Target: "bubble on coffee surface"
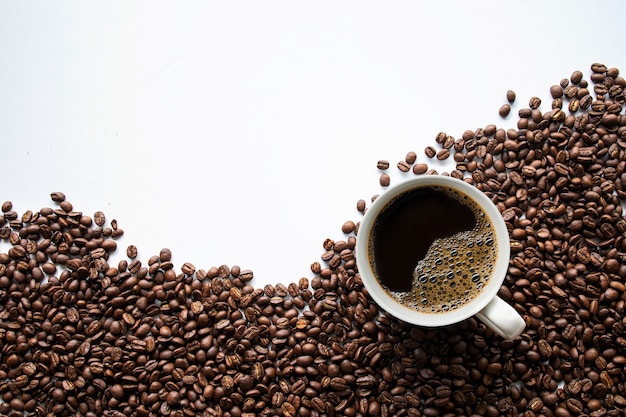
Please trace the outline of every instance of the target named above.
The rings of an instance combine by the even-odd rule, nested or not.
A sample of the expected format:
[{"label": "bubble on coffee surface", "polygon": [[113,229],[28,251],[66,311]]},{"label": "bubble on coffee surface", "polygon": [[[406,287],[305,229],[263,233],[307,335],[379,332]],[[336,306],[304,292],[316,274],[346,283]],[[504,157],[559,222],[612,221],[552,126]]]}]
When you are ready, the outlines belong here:
[{"label": "bubble on coffee surface", "polygon": [[494,226],[477,204],[468,197],[458,193],[454,193],[455,197],[474,210],[477,225],[471,230],[459,232],[450,236],[437,239],[433,242],[424,258],[418,262],[413,273],[412,289],[407,292],[388,291],[397,302],[407,307],[423,313],[436,314],[441,314],[457,309],[470,302],[480,294],[488,283],[497,260],[497,245]]}]

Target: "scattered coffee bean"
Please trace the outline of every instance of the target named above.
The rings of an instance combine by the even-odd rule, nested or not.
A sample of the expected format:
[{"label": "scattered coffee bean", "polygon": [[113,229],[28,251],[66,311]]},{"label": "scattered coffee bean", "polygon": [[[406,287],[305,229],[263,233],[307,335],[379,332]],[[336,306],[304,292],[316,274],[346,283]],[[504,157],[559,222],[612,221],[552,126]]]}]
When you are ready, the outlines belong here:
[{"label": "scattered coffee bean", "polygon": [[354,222],[351,220],[347,220],[342,226],[342,232],[346,234],[350,234],[351,233],[355,230],[356,226]]},{"label": "scattered coffee bean", "polygon": [[428,165],[424,163],[418,163],[413,166],[412,170],[414,174],[419,175],[426,173],[428,170]]},{"label": "scattered coffee bean", "polygon": [[363,213],[365,212],[366,208],[366,201],[362,199],[361,199],[357,201],[356,206],[358,212]]},{"label": "scattered coffee bean", "polygon": [[397,165],[398,169],[402,172],[407,172],[411,169],[411,165],[405,161],[403,160],[404,161],[399,161]]},{"label": "scattered coffee bean", "polygon": [[377,163],[377,167],[379,170],[383,170],[383,171],[388,169],[390,165],[388,161],[386,160],[379,160]]},{"label": "scattered coffee bean", "polygon": [[506,93],[506,97],[507,101],[511,104],[514,103],[514,102],[516,98],[516,93],[512,90],[508,90]]},{"label": "scattered coffee bean", "polygon": [[65,199],[66,197],[64,193],[60,192],[53,192],[52,194],[51,192],[51,197],[52,201],[59,203],[61,203],[66,200]]},{"label": "scattered coffee bean", "polygon": [[105,225],[106,219],[105,215],[102,211],[98,211],[94,213],[94,221],[96,225],[101,227]]},{"label": "scattered coffee bean", "polygon": [[503,104],[500,108],[498,112],[499,114],[502,118],[506,118],[509,114],[511,110],[511,108],[510,104]]},{"label": "scattered coffee bean", "polygon": [[530,109],[538,109],[541,104],[541,99],[537,97],[531,97],[531,99],[529,101],[529,105]]},{"label": "scattered coffee bean", "polygon": [[[563,109],[576,110],[565,116],[558,106],[542,113],[539,100],[520,113],[517,128],[499,129],[492,125],[464,131],[457,141],[443,131],[434,139],[445,151],[454,148],[457,169],[451,172],[482,190],[498,206],[509,228],[512,245],[510,264],[500,295],[524,317],[528,326],[517,340],[503,340],[475,318],[441,328],[421,328],[398,321],[374,304],[360,281],[353,252],[358,234],[358,221],[348,220],[342,225],[343,239],[325,239],[320,260],[311,264],[312,278],[254,288],[252,271],[226,265],[198,269],[188,261],[176,266],[169,248],[142,261],[135,246],[126,247],[127,259],[113,263],[120,229],[114,220],[107,228],[104,212],[85,217],[60,193],[50,194],[57,207],[18,213],[10,200],[2,204],[0,275],[0,415],[20,415],[317,416],[398,415],[409,416],[496,415],[617,416],[626,413],[625,334],[626,225],[621,207],[626,196],[626,128],[623,112],[625,82],[617,70],[595,62],[588,85],[580,71],[561,81]],[[415,163],[408,155],[404,160],[417,175],[436,175],[426,164]],[[365,200],[358,200],[357,211],[366,212]]]},{"label": "scattered coffee bean", "polygon": [[437,152],[435,148],[431,146],[427,146],[424,150],[425,154],[428,158],[434,158]]},{"label": "scattered coffee bean", "polygon": [[6,213],[12,210],[13,206],[13,203],[10,201],[6,201],[2,203],[1,209],[3,213]]},{"label": "scattered coffee bean", "polygon": [[136,246],[134,245],[129,245],[127,248],[126,253],[128,257],[129,258],[133,260],[138,256],[138,250]]}]

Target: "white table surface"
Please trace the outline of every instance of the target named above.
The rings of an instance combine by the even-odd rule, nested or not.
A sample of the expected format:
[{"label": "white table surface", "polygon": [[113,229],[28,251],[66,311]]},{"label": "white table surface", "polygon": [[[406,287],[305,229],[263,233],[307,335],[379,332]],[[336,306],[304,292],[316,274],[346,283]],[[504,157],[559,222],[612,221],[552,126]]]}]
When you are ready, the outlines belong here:
[{"label": "white table surface", "polygon": [[[624,47],[624,1],[488,1],[396,2],[176,2],[78,1],[0,3],[0,201],[11,200],[19,213],[53,204],[49,196],[52,191],[63,191],[76,209],[90,215],[101,209],[125,230],[117,257],[124,258],[126,245],[135,244],[143,261],[164,247],[171,247],[177,267],[188,261],[202,269],[226,264],[254,270],[256,284],[294,281],[311,274],[309,265],[320,258],[324,238],[342,239],[341,225],[347,219],[360,220],[355,201],[381,192],[376,165],[378,158],[392,162],[393,181],[401,180],[394,165],[411,149],[425,162],[424,149],[440,130],[459,137],[463,131],[495,123],[503,128],[515,127],[517,110],[535,95],[544,98],[543,110],[550,109],[549,86],[581,69],[588,80],[590,63],[599,62],[626,70]],[[508,89],[518,92],[511,116],[502,120],[497,113]]]}]

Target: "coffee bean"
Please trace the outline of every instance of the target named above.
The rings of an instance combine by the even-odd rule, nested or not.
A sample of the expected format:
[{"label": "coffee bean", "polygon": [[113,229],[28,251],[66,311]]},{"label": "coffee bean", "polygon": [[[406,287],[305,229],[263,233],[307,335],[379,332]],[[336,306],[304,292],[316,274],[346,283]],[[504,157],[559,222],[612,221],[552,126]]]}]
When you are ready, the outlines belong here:
[{"label": "coffee bean", "polygon": [[591,69],[593,73],[599,73],[601,74],[606,73],[607,69],[606,65],[605,65],[601,63],[594,63],[591,65]]},{"label": "coffee bean", "polygon": [[573,72],[570,77],[570,81],[574,84],[576,84],[580,83],[583,77],[583,73],[581,71],[577,70]]},{"label": "coffee bean", "polygon": [[2,203],[1,208],[2,212],[5,213],[11,211],[13,207],[13,203],[10,201],[6,201]]},{"label": "coffee bean", "polygon": [[311,399],[311,405],[316,412],[319,413],[324,413],[326,407],[326,403],[322,399],[318,397],[315,397]]},{"label": "coffee bean", "polygon": [[410,151],[406,154],[405,158],[405,162],[410,165],[414,164],[416,162],[417,156],[416,152],[412,151]]},{"label": "coffee bean", "polygon": [[554,99],[561,98],[563,95],[563,87],[560,85],[552,85],[550,88],[550,93],[552,98]]},{"label": "coffee bean", "polygon": [[106,220],[105,214],[101,211],[96,211],[94,214],[94,221],[96,225],[101,227],[102,226],[105,224]]},{"label": "coffee bean", "polygon": [[538,341],[538,344],[539,352],[542,358],[549,358],[552,354],[552,348],[549,343],[546,340],[542,339]]},{"label": "coffee bean", "polygon": [[380,175],[379,182],[382,187],[386,187],[390,185],[390,177],[388,174],[384,173]]},{"label": "coffee bean", "polygon": [[492,375],[498,375],[500,374],[502,370],[502,365],[499,363],[495,362],[488,365],[487,364],[486,370],[487,374]]},{"label": "coffee bean", "polygon": [[508,102],[512,104],[515,101],[516,97],[516,93],[512,90],[508,90],[506,93],[506,98]]},{"label": "coffee bean", "polygon": [[535,413],[539,412],[543,407],[544,403],[540,398],[536,397],[535,397],[530,400],[528,404],[528,408]]},{"label": "coffee bean", "polygon": [[181,270],[185,276],[191,276],[195,273],[196,269],[194,265],[188,262],[186,262],[182,264]]},{"label": "coffee bean", "polygon": [[442,131],[443,132],[438,132],[436,136],[435,137],[435,142],[439,144],[443,144],[445,141],[448,135],[447,133]]},{"label": "coffee bean", "polygon": [[454,146],[455,140],[455,138],[454,137],[450,135],[446,135],[446,137],[443,143],[441,144],[443,149],[450,149]]},{"label": "coffee bean", "polygon": [[434,158],[437,153],[437,152],[434,147],[430,146],[428,146],[424,149],[425,155],[429,158]]},{"label": "coffee bean", "polygon": [[411,164],[403,160],[398,162],[397,167],[401,172],[408,172],[411,168]]},{"label": "coffee bean", "polygon": [[130,259],[134,260],[137,256],[138,254],[138,250],[136,246],[134,245],[129,245],[127,248],[126,253],[129,259]]},{"label": "coffee bean", "polygon": [[424,163],[418,163],[414,165],[412,169],[414,174],[419,175],[425,174],[428,170],[428,165]]},{"label": "coffee bean", "polygon": [[172,255],[171,250],[168,248],[162,248],[159,254],[159,260],[162,262],[166,262],[171,261]]},{"label": "coffee bean", "polygon": [[502,118],[506,118],[509,114],[511,110],[511,108],[510,104],[503,104],[499,109],[498,113]]},{"label": "coffee bean", "polygon": [[449,150],[444,148],[437,152],[436,157],[439,160],[443,160],[447,159],[450,155],[450,151]]},{"label": "coffee bean", "polygon": [[65,201],[66,197],[64,193],[60,192],[54,192],[50,194],[51,198],[54,202],[61,203]]},{"label": "coffee bean", "polygon": [[352,233],[355,229],[356,228],[356,224],[352,221],[350,220],[343,223],[342,228],[343,233],[348,234]]},{"label": "coffee bean", "polygon": [[388,161],[386,160],[379,160],[377,163],[377,167],[379,170],[383,170],[383,171],[388,169],[390,165]]},{"label": "coffee bean", "polygon": [[366,204],[365,200],[361,199],[360,198],[357,202],[356,207],[358,212],[359,211],[360,213],[364,213],[366,209]]}]

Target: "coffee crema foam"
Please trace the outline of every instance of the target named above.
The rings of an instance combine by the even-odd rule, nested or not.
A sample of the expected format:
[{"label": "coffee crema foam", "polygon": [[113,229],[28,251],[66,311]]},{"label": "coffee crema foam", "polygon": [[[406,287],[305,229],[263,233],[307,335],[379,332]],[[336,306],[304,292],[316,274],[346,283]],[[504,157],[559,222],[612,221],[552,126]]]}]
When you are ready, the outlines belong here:
[{"label": "coffee crema foam", "polygon": [[488,283],[496,263],[498,250],[495,228],[485,213],[474,200],[462,193],[443,187],[432,187],[447,194],[472,209],[476,219],[476,226],[471,230],[459,232],[447,237],[436,239],[430,247],[425,257],[417,264],[413,273],[412,288],[409,292],[398,292],[386,290],[398,303],[417,311],[430,314],[441,314],[460,308],[478,296]]}]

